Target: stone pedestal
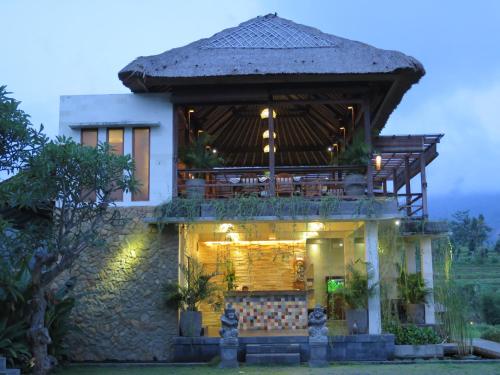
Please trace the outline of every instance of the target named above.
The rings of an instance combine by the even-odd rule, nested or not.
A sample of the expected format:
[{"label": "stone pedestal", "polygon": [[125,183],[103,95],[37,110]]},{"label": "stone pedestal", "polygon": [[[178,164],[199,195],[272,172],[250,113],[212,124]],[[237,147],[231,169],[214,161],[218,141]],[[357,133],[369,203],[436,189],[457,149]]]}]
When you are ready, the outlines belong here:
[{"label": "stone pedestal", "polygon": [[328,339],[327,337],[315,338],[310,337],[309,340],[310,355],[309,358],[309,367],[323,367],[328,365],[327,358],[327,353]]},{"label": "stone pedestal", "polygon": [[238,338],[221,338],[219,346],[220,346],[220,355],[221,361],[219,365],[220,368],[235,368],[239,367],[237,358],[238,348]]}]

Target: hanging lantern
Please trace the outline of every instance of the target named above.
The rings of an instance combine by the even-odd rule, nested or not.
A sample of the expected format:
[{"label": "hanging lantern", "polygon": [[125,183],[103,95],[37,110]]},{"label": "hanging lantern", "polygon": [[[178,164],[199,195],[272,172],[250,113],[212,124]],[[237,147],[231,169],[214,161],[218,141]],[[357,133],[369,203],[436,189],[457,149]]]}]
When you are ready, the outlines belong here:
[{"label": "hanging lantern", "polygon": [[375,166],[377,171],[380,171],[381,170],[382,162],[382,156],[379,154],[377,154],[375,158]]},{"label": "hanging lantern", "polygon": [[[260,115],[261,119],[267,119],[269,116],[269,108],[265,108],[261,111]],[[272,112],[273,118],[276,118],[277,116],[277,114],[274,108]]]},{"label": "hanging lantern", "polygon": [[[268,139],[269,137],[269,130],[265,130],[262,135],[262,136],[264,139]],[[277,136],[276,132],[273,132],[273,137],[275,140]]]}]

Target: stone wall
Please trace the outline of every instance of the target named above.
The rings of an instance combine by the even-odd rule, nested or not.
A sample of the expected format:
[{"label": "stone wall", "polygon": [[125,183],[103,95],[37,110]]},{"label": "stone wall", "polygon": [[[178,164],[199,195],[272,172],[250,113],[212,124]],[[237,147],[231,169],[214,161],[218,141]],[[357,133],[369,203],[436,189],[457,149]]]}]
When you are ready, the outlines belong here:
[{"label": "stone wall", "polygon": [[138,207],[119,208],[121,216],[112,229],[103,231],[107,246],[82,254],[68,275],[64,275],[61,281],[69,276],[77,277],[74,292],[77,302],[72,314],[72,322],[77,326],[67,338],[70,359],[76,361],[103,361],[107,360],[126,361],[168,361],[172,359],[172,342],[178,331],[177,324],[177,313],[166,309],[162,303],[162,287],[167,280],[178,280],[178,229],[172,226],[164,228],[160,235],[155,227],[144,224],[143,219],[151,214],[151,208]]}]

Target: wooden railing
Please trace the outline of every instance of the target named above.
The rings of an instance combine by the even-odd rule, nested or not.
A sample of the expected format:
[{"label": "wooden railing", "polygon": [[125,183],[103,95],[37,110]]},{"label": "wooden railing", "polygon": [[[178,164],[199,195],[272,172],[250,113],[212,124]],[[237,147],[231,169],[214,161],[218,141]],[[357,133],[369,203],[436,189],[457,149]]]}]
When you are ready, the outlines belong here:
[{"label": "wooden railing", "polygon": [[[276,174],[273,179],[269,174],[269,169],[264,167],[230,167],[207,169],[188,169],[178,170],[177,195],[181,197],[195,196],[210,199],[220,199],[251,195],[264,198],[274,196],[301,196],[311,198],[326,196],[334,196],[346,200],[357,200],[360,196],[349,196],[345,189],[345,178],[347,174],[355,172],[360,173],[365,169],[361,166],[305,166],[287,167],[276,167]],[[417,217],[422,216],[422,193],[416,194],[397,194],[398,206],[400,211],[408,217]],[[395,197],[394,193],[388,192],[381,181],[374,180],[374,196],[380,196]],[[197,185],[199,179],[203,181],[201,185]]]}]

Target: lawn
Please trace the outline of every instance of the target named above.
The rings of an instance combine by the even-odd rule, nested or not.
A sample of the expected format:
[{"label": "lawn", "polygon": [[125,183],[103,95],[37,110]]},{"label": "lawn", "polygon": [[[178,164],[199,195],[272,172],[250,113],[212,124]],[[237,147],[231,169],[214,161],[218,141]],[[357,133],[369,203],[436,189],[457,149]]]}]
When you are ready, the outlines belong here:
[{"label": "lawn", "polygon": [[214,366],[201,365],[197,366],[156,366],[152,367],[136,366],[114,366],[110,367],[96,366],[86,366],[70,367],[57,371],[56,375],[121,375],[125,374],[136,375],[165,375],[169,374],[182,375],[211,375],[234,374],[257,375],[271,374],[284,375],[314,374],[351,375],[383,375],[396,374],[400,375],[435,374],[443,375],[454,374],[459,374],[463,375],[472,374],[489,375],[500,374],[500,362],[491,362],[487,363],[425,363],[403,364],[363,364],[341,365],[332,365],[326,368],[319,368],[311,369],[304,365],[297,367],[247,367],[243,366],[238,369],[227,370],[221,370]]}]

